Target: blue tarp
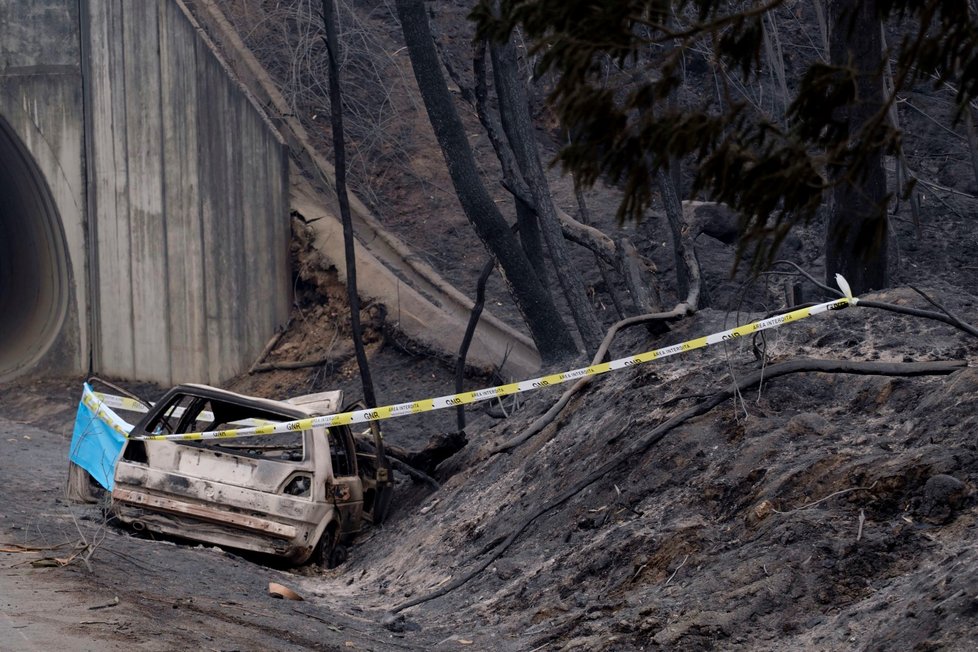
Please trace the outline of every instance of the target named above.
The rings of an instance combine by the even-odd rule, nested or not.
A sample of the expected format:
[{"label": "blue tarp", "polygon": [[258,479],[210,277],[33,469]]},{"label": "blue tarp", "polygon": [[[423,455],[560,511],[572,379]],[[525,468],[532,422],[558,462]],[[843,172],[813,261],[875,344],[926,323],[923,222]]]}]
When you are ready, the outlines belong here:
[{"label": "blue tarp", "polygon": [[95,397],[90,386],[86,382],[82,399],[79,404],[74,427],[69,459],[83,468],[101,485],[108,490],[112,490],[116,462],[121,452],[126,434],[132,427]]}]

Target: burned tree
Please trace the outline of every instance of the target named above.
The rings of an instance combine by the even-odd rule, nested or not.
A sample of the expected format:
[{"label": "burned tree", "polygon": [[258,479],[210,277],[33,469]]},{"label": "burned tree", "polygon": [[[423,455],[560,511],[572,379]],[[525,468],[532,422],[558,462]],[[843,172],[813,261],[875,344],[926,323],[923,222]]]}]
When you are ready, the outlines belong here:
[{"label": "burned tree", "polygon": [[576,354],[577,348],[548,291],[486,190],[478,173],[468,141],[442,73],[422,0],[398,0],[396,5],[415,76],[431,123],[463,209],[485,246],[496,258],[518,308],[523,316],[544,361],[555,361]]}]

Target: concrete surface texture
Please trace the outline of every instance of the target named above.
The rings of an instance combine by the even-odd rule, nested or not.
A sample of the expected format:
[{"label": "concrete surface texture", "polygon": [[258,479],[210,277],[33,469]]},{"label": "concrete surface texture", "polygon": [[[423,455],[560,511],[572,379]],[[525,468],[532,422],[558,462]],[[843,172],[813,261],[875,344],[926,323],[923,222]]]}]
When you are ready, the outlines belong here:
[{"label": "concrete surface texture", "polygon": [[77,3],[66,0],[1,0],[0,5],[0,378],[40,365],[60,372],[82,367],[90,341],[85,316],[88,310],[83,218],[84,206],[82,86]]},{"label": "concrete surface texture", "polygon": [[0,0],[0,345],[0,379],[25,372],[92,372],[168,383],[184,381],[221,382],[248,366],[277,326],[285,322],[291,302],[288,257],[288,160],[284,144],[245,90],[238,85],[178,1],[125,2],[121,0]]},{"label": "concrete surface texture", "polygon": [[83,42],[90,43],[91,160],[95,171],[92,189],[96,228],[99,331],[96,367],[112,375],[168,382],[198,379],[216,383],[237,373],[255,357],[276,327],[286,321],[290,305],[288,259],[287,154],[276,134],[191,23],[179,3],[168,1],[135,3],[107,0],[85,3]]}]

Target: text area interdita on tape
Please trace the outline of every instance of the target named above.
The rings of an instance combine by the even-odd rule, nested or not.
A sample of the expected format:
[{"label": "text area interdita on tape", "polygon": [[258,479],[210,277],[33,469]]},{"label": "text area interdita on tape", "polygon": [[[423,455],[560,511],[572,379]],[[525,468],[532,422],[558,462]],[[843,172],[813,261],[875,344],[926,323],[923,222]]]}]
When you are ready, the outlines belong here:
[{"label": "text area interdita on tape", "polygon": [[[130,437],[135,440],[196,440],[225,439],[248,436],[265,435],[307,430],[313,428],[362,423],[459,406],[549,387],[588,376],[596,376],[753,334],[757,332],[774,328],[832,310],[841,310],[857,303],[858,299],[852,296],[849,285],[841,275],[836,275],[836,280],[844,294],[843,298],[792,311],[724,331],[654,350],[586,367],[527,380],[478,390],[380,407],[276,423],[247,424],[248,427],[191,433],[143,435]],[[102,407],[142,411],[147,409],[131,399],[99,393],[92,393],[83,398],[101,419],[107,417]]]}]

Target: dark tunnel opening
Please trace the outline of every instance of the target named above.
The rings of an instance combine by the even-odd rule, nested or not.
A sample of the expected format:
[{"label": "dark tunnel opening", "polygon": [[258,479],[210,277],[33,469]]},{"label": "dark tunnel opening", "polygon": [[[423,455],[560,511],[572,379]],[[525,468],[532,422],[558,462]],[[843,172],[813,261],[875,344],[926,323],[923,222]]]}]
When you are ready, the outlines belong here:
[{"label": "dark tunnel opening", "polygon": [[62,328],[68,304],[68,269],[66,248],[61,222],[49,189],[34,159],[6,121],[0,116],[0,381],[28,370],[44,356]]}]

